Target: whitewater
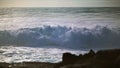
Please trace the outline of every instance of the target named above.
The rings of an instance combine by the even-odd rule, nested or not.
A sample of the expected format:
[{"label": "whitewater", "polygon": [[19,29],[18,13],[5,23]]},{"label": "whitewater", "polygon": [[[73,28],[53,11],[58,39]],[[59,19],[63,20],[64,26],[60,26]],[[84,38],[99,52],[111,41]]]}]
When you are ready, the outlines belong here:
[{"label": "whitewater", "polygon": [[1,47],[0,48],[0,62],[14,63],[14,62],[18,63],[16,62],[49,62],[54,63],[62,61],[62,54],[66,52],[71,52],[69,53],[76,54],[77,55],[86,53],[88,51],[74,50],[65,49],[55,48],[44,48],[30,47],[25,47],[11,46],[3,46]]},{"label": "whitewater", "polygon": [[19,8],[15,7],[17,8],[0,8],[0,62],[5,62],[9,63],[18,62],[49,62],[54,63],[62,61],[62,57],[63,53],[68,52],[72,53],[77,55],[86,53],[88,51],[84,51],[82,50],[97,49],[113,49],[120,48],[120,23],[120,8],[118,7],[112,7],[106,8],[108,7],[98,8],[97,7],[91,8],[74,7],[64,8],[60,8],[56,7],[52,8]]}]

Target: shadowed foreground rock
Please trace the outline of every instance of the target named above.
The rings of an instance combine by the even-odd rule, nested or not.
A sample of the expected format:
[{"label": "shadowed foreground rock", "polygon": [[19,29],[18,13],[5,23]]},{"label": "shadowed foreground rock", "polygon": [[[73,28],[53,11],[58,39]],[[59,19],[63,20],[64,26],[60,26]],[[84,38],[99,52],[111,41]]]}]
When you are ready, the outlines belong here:
[{"label": "shadowed foreground rock", "polygon": [[114,50],[102,50],[95,53],[93,50],[90,50],[89,53],[87,53],[83,55],[81,54],[78,56],[74,54],[68,53],[64,53],[62,58],[62,62],[56,63],[51,63],[35,62],[31,62],[15,63],[10,63],[12,64],[6,63],[0,63],[0,68],[120,68],[120,49],[116,49]]},{"label": "shadowed foreground rock", "polygon": [[114,50],[102,50],[95,53],[93,50],[90,50],[89,53],[83,55],[81,54],[78,56],[76,56],[72,54],[68,53],[64,53],[63,56],[63,61],[57,65],[59,66],[57,67],[64,68],[120,68],[120,49],[116,49]]},{"label": "shadowed foreground rock", "polygon": [[0,68],[54,68],[54,65],[56,64],[52,63],[48,63],[38,62],[24,62],[22,63],[0,63]]}]

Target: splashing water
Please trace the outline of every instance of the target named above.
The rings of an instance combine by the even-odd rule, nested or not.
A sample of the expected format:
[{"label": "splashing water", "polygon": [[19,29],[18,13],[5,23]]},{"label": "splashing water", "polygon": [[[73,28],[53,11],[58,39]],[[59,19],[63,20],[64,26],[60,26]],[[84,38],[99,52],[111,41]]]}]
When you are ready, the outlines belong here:
[{"label": "splashing water", "polygon": [[77,55],[86,53],[88,51],[73,50],[64,49],[52,48],[39,48],[27,47],[23,47],[9,46],[2,46],[0,49],[1,53],[0,51],[0,62],[5,62],[9,63],[16,62],[25,62],[23,61],[28,62],[30,61],[33,62],[31,61],[36,62],[49,62],[53,63],[57,62],[62,61],[62,54],[66,52],[69,52]]}]

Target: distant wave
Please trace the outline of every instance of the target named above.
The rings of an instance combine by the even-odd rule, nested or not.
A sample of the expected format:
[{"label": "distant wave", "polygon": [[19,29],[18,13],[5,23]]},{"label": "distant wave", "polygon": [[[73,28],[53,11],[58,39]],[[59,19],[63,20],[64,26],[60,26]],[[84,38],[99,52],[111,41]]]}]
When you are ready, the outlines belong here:
[{"label": "distant wave", "polygon": [[88,49],[92,48],[96,49],[107,48],[120,48],[120,41],[119,43],[120,39],[120,33],[119,28],[113,29],[112,29],[105,27],[101,26],[97,26],[91,29],[85,28],[74,28],[59,26],[51,27],[53,26],[43,26],[45,27],[37,28],[25,28],[17,30],[5,31],[0,31],[0,45],[11,45],[24,46],[41,47],[59,47],[64,48],[81,49]]}]

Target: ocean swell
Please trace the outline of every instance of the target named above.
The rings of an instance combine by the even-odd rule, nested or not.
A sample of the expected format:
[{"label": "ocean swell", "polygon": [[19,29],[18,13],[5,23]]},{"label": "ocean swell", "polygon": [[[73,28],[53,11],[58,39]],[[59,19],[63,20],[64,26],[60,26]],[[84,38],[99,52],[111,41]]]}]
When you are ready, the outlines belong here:
[{"label": "ocean swell", "polygon": [[37,28],[24,28],[17,30],[1,31],[0,32],[0,45],[11,45],[24,46],[41,47],[55,47],[75,49],[88,49],[92,48],[96,49],[105,48],[119,48],[120,42],[119,43],[120,37],[120,33],[119,28],[114,29],[106,27],[107,26],[97,26],[91,29],[87,28],[74,28],[62,26],[54,26],[56,27],[50,26],[43,26],[45,27]]}]

